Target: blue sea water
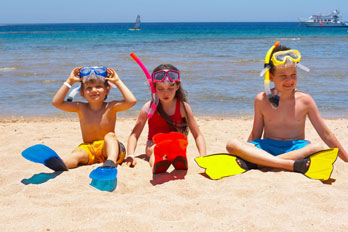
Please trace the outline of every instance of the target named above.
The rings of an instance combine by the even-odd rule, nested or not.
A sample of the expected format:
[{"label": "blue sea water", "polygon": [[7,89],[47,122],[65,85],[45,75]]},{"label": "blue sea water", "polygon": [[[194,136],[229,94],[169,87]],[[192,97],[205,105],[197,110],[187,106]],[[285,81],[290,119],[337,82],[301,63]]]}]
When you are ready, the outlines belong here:
[{"label": "blue sea water", "polygon": [[[253,115],[253,103],[255,95],[263,89],[263,78],[259,76],[265,54],[271,45],[278,40],[286,46],[300,50],[303,64],[311,68],[311,72],[307,73],[300,71],[297,88],[312,95],[324,117],[348,117],[348,28],[307,28],[296,23],[263,23],[143,23],[140,31],[128,31],[134,24],[126,23],[66,24],[0,25],[0,119],[15,116],[36,116],[53,117],[68,116],[77,117],[73,114],[62,112],[51,105],[51,99],[74,67],[96,65],[102,65],[115,68],[120,77],[136,96],[138,101],[136,106],[127,111],[119,113],[120,117],[136,116],[144,103],[150,99],[150,91],[145,77],[142,71],[129,55],[132,51],[142,60],[150,72],[160,63],[171,63],[181,70],[183,88],[188,92],[188,100],[195,114],[199,116],[231,116],[236,117]],[[121,95],[118,90],[113,89],[108,99],[120,99]],[[80,96],[77,100],[84,100]]]}]

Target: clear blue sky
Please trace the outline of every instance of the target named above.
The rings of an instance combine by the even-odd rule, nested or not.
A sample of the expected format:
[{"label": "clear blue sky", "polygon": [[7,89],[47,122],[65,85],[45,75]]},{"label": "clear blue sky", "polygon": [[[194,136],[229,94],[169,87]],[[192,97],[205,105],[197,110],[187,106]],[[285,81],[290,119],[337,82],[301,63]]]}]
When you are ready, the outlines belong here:
[{"label": "clear blue sky", "polygon": [[142,22],[253,22],[257,21],[261,22],[280,21],[284,22],[288,21],[292,22],[297,21],[299,17],[307,17],[313,14],[318,13],[328,14],[337,8],[339,9],[344,20],[348,22],[348,0],[266,0],[262,1],[258,0],[151,0],[0,0],[1,5],[0,24],[33,23],[52,23],[107,22],[133,22],[137,14],[141,15]]}]

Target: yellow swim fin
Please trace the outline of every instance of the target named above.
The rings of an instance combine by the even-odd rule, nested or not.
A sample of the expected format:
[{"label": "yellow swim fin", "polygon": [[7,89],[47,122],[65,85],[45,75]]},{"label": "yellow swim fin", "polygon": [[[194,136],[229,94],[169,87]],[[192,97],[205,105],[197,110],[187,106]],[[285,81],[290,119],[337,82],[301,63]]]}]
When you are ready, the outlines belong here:
[{"label": "yellow swim fin", "polygon": [[[247,171],[247,170],[241,167],[240,166],[237,162],[238,157],[229,154],[223,153],[219,154],[214,154],[195,158],[196,163],[201,167],[206,169],[205,172],[210,178],[215,180],[218,179],[243,173]],[[242,158],[240,160],[243,162]]]},{"label": "yellow swim fin", "polygon": [[[294,171],[303,173],[306,176],[312,179],[315,179],[324,181],[330,179],[333,169],[333,165],[337,158],[339,149],[337,148],[331,148],[333,149],[328,149],[315,153],[311,155],[307,158],[302,160],[295,161],[294,167]],[[307,160],[310,160],[310,164],[308,168],[308,170],[305,169],[307,169],[304,165],[309,161]]]}]

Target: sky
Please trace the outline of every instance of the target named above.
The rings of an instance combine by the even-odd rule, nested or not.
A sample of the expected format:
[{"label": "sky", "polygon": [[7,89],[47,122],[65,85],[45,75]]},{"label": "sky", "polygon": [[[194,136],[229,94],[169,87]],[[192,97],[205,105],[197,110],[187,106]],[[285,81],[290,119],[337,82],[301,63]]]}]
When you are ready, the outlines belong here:
[{"label": "sky", "polygon": [[122,22],[134,22],[137,14],[141,15],[141,22],[297,22],[300,17],[305,18],[318,13],[327,14],[336,9],[340,10],[340,14],[345,21],[348,21],[348,1],[346,0],[282,0],[241,0],[142,0],[0,0],[0,24],[46,23],[92,23],[109,22],[113,23]]}]

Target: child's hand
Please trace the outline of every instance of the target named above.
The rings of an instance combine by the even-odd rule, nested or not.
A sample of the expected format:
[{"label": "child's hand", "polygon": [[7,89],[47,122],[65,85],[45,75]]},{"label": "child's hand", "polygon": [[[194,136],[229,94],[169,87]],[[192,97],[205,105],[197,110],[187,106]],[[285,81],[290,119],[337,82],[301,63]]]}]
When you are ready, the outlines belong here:
[{"label": "child's hand", "polygon": [[116,84],[120,79],[115,70],[111,68],[107,68],[108,77],[104,79],[106,80],[116,85]]},{"label": "child's hand", "polygon": [[130,167],[134,167],[136,164],[136,159],[135,161],[134,157],[130,156],[132,157],[128,156],[124,162],[124,164],[125,164]]},{"label": "child's hand", "polygon": [[77,67],[79,68],[74,68],[70,74],[67,80],[67,82],[71,85],[72,85],[77,82],[80,82],[81,81],[80,76],[80,74],[79,74],[82,67]]}]

